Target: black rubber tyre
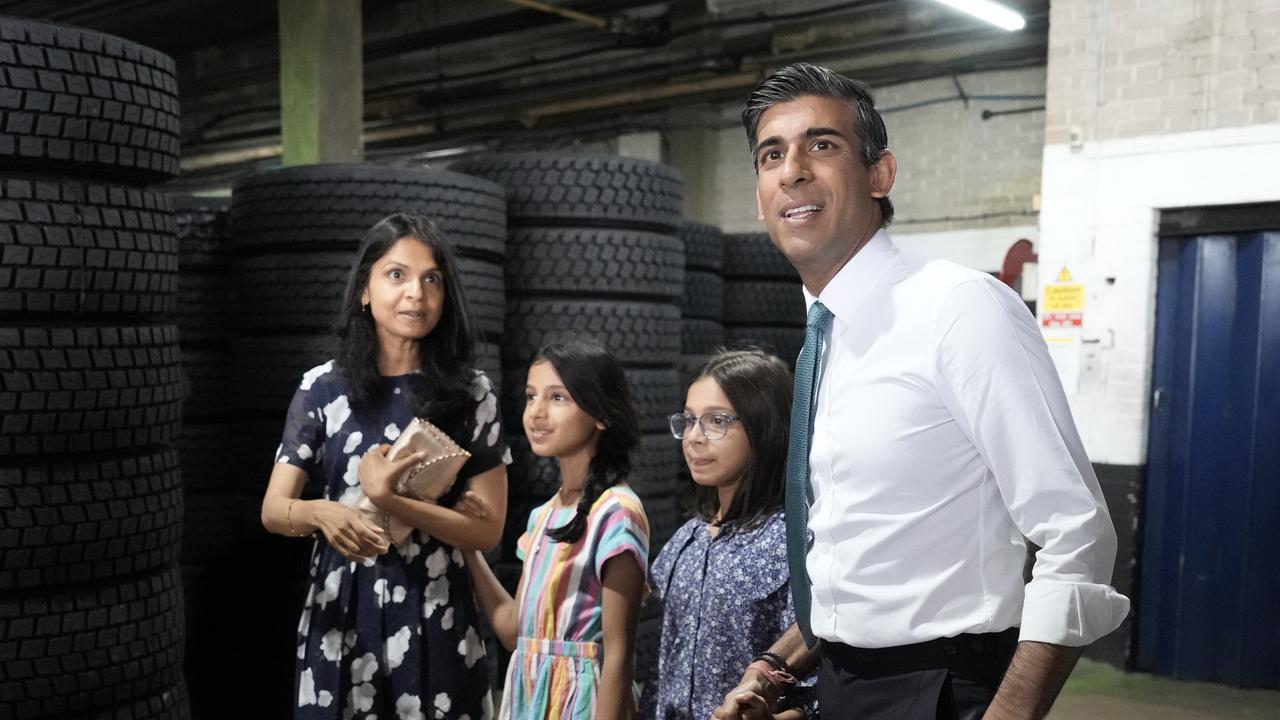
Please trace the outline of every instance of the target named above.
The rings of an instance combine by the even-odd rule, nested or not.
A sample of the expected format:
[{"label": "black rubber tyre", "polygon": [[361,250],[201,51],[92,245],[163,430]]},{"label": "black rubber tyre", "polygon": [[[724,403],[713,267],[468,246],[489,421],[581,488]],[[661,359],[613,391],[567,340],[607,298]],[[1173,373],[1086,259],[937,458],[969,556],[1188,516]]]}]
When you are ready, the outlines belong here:
[{"label": "black rubber tyre", "polygon": [[[328,252],[267,254],[237,259],[234,277],[239,290],[240,317],[245,327],[257,329],[286,329],[291,332],[326,332],[338,316],[354,256],[353,252]],[[476,327],[489,338],[498,338],[503,330],[505,309],[504,277],[501,266],[487,261],[459,258],[458,271]],[[280,280],[285,272],[290,279],[286,282]]]},{"label": "black rubber tyre", "polygon": [[[232,342],[233,365],[236,381],[235,401],[239,410],[261,417],[277,419],[282,423],[288,408],[305,372],[331,358],[332,338],[319,335],[276,335],[261,337],[242,337]],[[276,428],[277,440],[280,428]]]},{"label": "black rubber tyre", "polygon": [[0,590],[43,588],[102,580],[160,569],[176,561],[183,513],[182,488],[177,452],[171,449],[138,455],[84,458],[80,463],[48,461],[0,468],[0,568]]},{"label": "black rubber tyre", "polygon": [[658,661],[662,628],[662,619],[660,616],[639,621],[636,628],[635,649],[635,670],[637,679],[649,676]]},{"label": "black rubber tyre", "polygon": [[508,467],[508,490],[513,507],[519,501],[544,501],[557,491],[560,481],[557,462],[552,458],[542,458],[534,455],[523,432],[512,432],[508,429],[507,442],[512,454],[513,462]]},{"label": "black rubber tyre", "polygon": [[234,384],[234,370],[231,354],[223,349],[209,350],[185,345],[182,350],[183,400],[183,422],[193,420],[200,421],[215,420],[228,417],[234,413],[234,395],[228,391]]},{"label": "black rubber tyre", "polygon": [[600,300],[546,299],[520,299],[508,303],[505,341],[503,348],[504,359],[508,364],[521,365],[528,362],[539,347],[548,342],[575,336],[585,336],[601,342],[626,365],[672,368],[680,352],[680,315],[678,307],[664,304]]},{"label": "black rubber tyre", "polygon": [[[169,200],[163,195],[121,186],[60,179],[0,178],[0,316],[19,317],[26,322],[36,313],[48,316],[156,316],[174,312],[178,282],[178,250]],[[0,56],[6,46],[0,40]],[[8,19],[0,18],[1,29]]]},{"label": "black rubber tyre", "polygon": [[169,442],[177,436],[181,413],[181,380],[176,326],[47,329],[41,328],[0,328],[0,456],[112,451]]},{"label": "black rubber tyre", "polygon": [[644,508],[650,523],[650,551],[651,558],[655,558],[665,544],[686,520],[682,515],[677,498],[674,494],[643,499]]},{"label": "black rubber tyre", "polygon": [[725,303],[724,281],[718,274],[699,271],[687,271],[682,301],[682,317],[687,320],[692,319],[706,319],[720,324],[723,318]]},{"label": "black rubber tyre", "polygon": [[686,257],[686,269],[719,274],[723,268],[724,244],[723,234],[719,228],[712,225],[683,220],[678,227],[677,236],[684,242]]},{"label": "black rubber tyre", "polygon": [[133,184],[145,184],[177,176],[179,169],[179,107],[174,60],[160,52],[117,37],[84,29],[0,16],[0,71],[5,83],[0,90],[0,167],[83,176],[117,178]]},{"label": "black rubber tyre", "polygon": [[184,270],[180,273],[177,308],[174,319],[180,329],[180,339],[183,344],[222,344],[231,338],[237,328],[235,280],[228,272],[202,272],[198,268],[190,271]]},{"label": "black rubber tyre", "polygon": [[782,253],[774,246],[767,233],[743,233],[741,234],[725,234],[724,239],[724,259],[723,276],[727,279],[774,279],[798,281],[799,277],[797,272]]},{"label": "black rubber tyre", "polygon": [[196,269],[223,268],[229,263],[229,212],[230,198],[203,197],[179,195],[173,195],[174,224],[179,246],[179,267],[184,272]]},{"label": "black rubber tyre", "polygon": [[756,281],[735,279],[726,281],[724,285],[724,307],[723,322],[727,325],[775,325],[804,327],[806,320],[806,310],[802,286],[798,281]]},{"label": "black rubber tyre", "polygon": [[[666,432],[668,425],[668,416],[683,407],[683,387],[679,373],[670,369],[643,369],[627,368],[626,372],[633,406],[637,414],[642,432]],[[523,367],[511,367],[504,370],[505,384],[501,386],[499,398],[503,413],[504,425],[510,432],[517,433],[522,432],[522,416],[524,409],[524,388],[527,370]]]},{"label": "black rubber tyre", "polygon": [[191,714],[185,680],[180,677],[178,681],[148,697],[108,708],[96,708],[85,715],[77,716],[78,720],[190,720]]},{"label": "black rubber tyre", "polygon": [[720,322],[696,319],[683,319],[681,325],[681,353],[685,355],[707,355],[715,351],[725,344],[725,329]]},{"label": "black rubber tyre", "polygon": [[208,492],[188,490],[186,494],[181,559],[184,564],[198,564],[244,556],[251,549],[246,547],[245,539],[256,535],[261,528],[260,519],[262,495],[243,494],[224,490]]},{"label": "black rubber tyre", "polygon": [[23,597],[0,597],[0,647],[8,649],[0,659],[0,709],[7,718],[60,718],[90,715],[97,708],[136,703],[181,683],[183,628],[182,594],[176,565],[160,572],[114,584],[86,586],[76,590]]},{"label": "black rubber tyre", "polygon": [[232,243],[241,250],[256,252],[295,249],[307,252],[323,247],[355,250],[368,228],[392,213],[418,213],[433,219],[459,254],[500,259],[505,254],[506,234],[505,190],[496,184],[472,177],[446,171],[364,165],[320,165],[283,168],[245,178],[235,185],[231,210]]},{"label": "black rubber tyre", "polygon": [[[175,442],[181,460],[183,485],[190,492],[234,492],[265,493],[267,477],[244,472],[245,454],[248,449],[243,441],[246,437],[246,429],[238,421],[228,419],[215,422],[184,420],[181,435]],[[278,444],[283,424],[274,429],[275,439]],[[269,464],[272,457],[255,458]],[[276,411],[283,414],[287,408],[281,407]],[[270,448],[263,453],[269,456]]]},{"label": "black rubber tyre", "polygon": [[679,223],[682,199],[681,180],[675,169],[654,162],[617,156],[564,154],[529,152],[492,154],[467,159],[451,165],[452,169],[496,182],[507,189],[509,222],[514,226],[575,226],[650,229],[671,233]]},{"label": "black rubber tyre", "polygon": [[615,296],[661,300],[669,300],[680,297],[684,283],[684,256],[682,243],[676,237],[641,231],[555,228],[524,228],[513,230],[509,238],[507,268],[508,285],[512,293],[525,297],[537,294],[585,293],[600,298]]},{"label": "black rubber tyre", "polygon": [[679,475],[681,463],[679,451],[679,442],[669,432],[661,434],[646,434],[642,436],[641,444],[633,454],[632,461],[632,472],[629,478],[629,484],[642,499],[674,495],[681,486]]},{"label": "black rubber tyre", "polygon": [[744,326],[725,326],[726,344],[731,347],[738,348],[751,346],[760,348],[777,356],[786,362],[789,366],[793,366],[804,343],[805,327],[766,327]]}]

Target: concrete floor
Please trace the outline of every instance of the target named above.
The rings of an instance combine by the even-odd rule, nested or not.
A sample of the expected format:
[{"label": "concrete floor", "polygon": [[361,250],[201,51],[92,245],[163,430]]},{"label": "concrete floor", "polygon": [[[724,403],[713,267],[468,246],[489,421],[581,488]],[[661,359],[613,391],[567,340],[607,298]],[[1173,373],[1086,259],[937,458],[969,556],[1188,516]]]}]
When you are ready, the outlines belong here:
[{"label": "concrete floor", "polygon": [[1176,681],[1140,673],[1125,673],[1103,663],[1081,660],[1049,716],[1050,720],[1201,720],[1253,719],[1280,720],[1280,690],[1242,690],[1215,684]]}]

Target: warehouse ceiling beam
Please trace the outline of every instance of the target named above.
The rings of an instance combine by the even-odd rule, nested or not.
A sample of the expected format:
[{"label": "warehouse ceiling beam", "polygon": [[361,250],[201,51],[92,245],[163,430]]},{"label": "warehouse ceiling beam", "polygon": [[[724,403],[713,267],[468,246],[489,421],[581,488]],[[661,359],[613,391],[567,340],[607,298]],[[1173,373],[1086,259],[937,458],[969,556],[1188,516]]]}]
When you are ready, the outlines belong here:
[{"label": "warehouse ceiling beam", "polygon": [[359,0],[279,0],[281,142],[284,165],[354,162],[363,160],[363,107],[362,18]]}]

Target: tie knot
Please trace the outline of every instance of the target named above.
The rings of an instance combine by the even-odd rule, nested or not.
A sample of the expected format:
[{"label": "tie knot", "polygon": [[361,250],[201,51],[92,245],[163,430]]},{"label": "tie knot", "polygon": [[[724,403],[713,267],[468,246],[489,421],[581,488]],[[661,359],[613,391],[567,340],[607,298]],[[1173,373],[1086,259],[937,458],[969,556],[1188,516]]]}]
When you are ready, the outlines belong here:
[{"label": "tie knot", "polygon": [[825,332],[829,325],[833,315],[821,302],[815,301],[810,308],[807,316],[806,327],[815,329],[819,333]]}]

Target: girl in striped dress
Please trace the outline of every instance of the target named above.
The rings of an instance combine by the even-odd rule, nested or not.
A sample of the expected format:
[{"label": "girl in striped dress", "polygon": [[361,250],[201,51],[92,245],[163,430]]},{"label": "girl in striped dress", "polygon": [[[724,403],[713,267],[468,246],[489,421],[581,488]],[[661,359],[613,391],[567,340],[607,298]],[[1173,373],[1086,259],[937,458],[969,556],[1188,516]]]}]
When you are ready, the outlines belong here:
[{"label": "girl in striped dress", "polygon": [[[514,653],[508,666],[499,719],[570,720],[634,718],[633,649],[637,614],[646,585],[649,526],[639,499],[625,483],[630,466],[630,454],[639,442],[639,430],[623,368],[601,345],[579,339],[544,346],[528,369],[523,426],[535,455],[558,459],[562,483],[554,496],[532,511],[516,551],[524,566],[515,599],[505,592],[477,550],[465,554],[479,603],[490,619],[497,637]],[[459,506],[482,518],[489,512],[477,496],[467,495]]]}]

